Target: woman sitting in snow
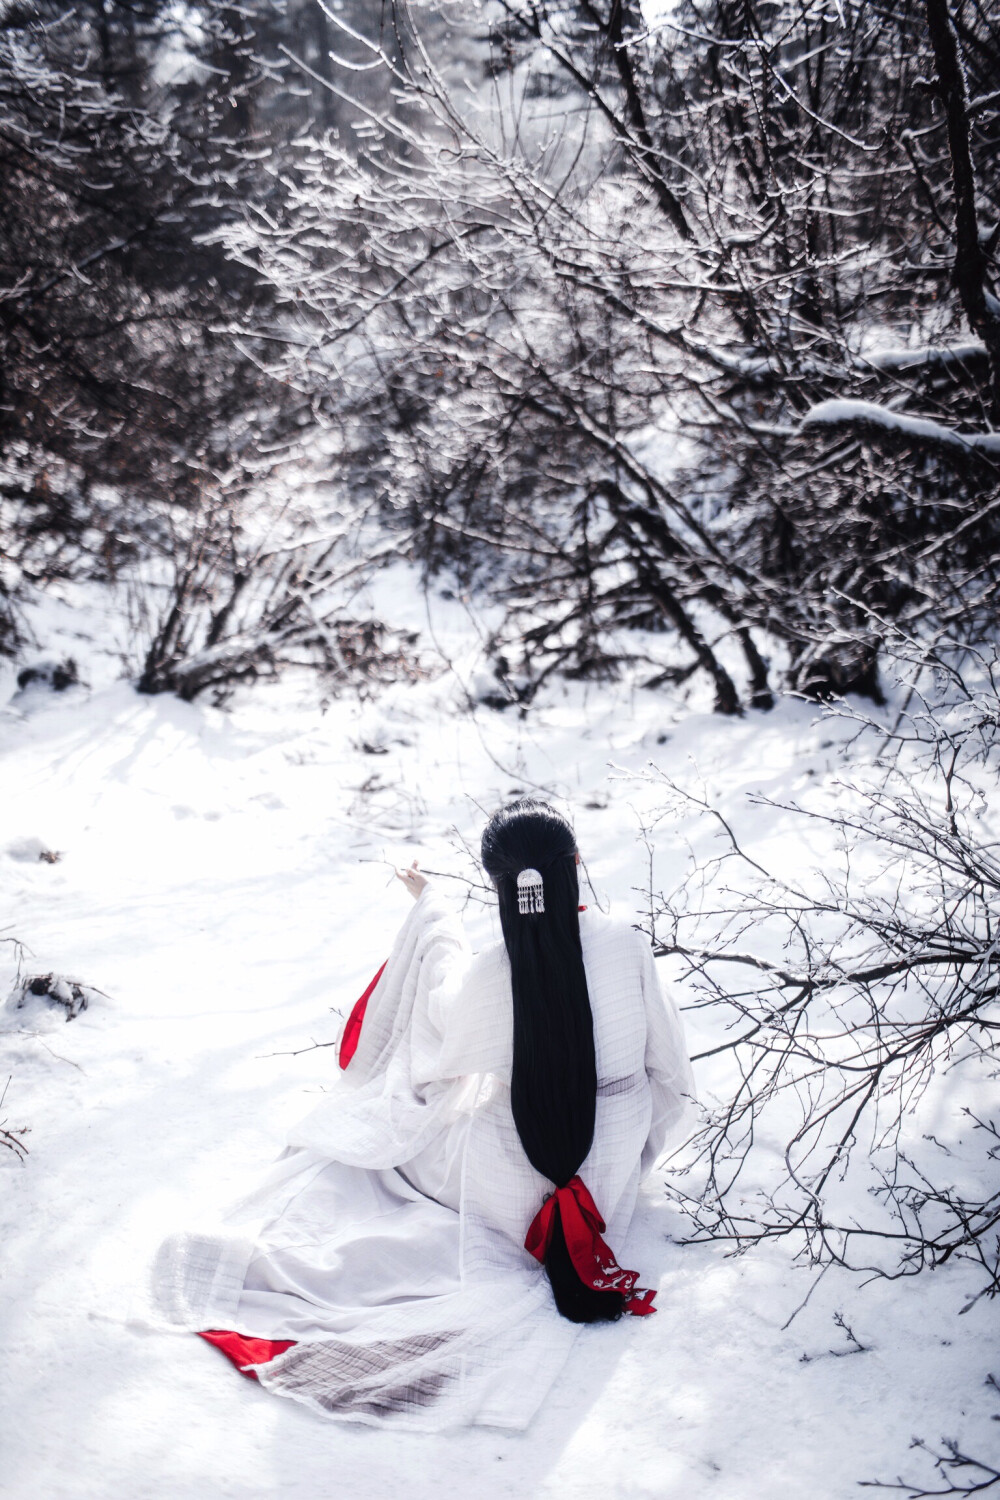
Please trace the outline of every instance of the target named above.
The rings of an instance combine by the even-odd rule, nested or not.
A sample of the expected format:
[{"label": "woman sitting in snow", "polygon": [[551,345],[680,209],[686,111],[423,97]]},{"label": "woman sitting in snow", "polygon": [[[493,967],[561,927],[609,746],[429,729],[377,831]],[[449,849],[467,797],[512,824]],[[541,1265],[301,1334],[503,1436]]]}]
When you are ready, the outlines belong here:
[{"label": "woman sitting in snow", "polygon": [[619,1266],[610,1245],[620,1245],[633,1216],[639,1182],[682,1119],[693,1088],[679,1017],[661,991],[648,943],[629,926],[579,907],[578,855],[571,825],[544,803],[520,801],[496,813],[483,834],[482,861],[497,891],[503,942],[471,958],[460,926],[415,864],[400,877],[417,900],[369,997],[354,1052],[334,1091],[296,1130],[265,1186],[241,1208],[244,1232],[175,1236],[161,1248],[153,1277],[158,1309],[172,1325],[201,1330],[268,1388],[337,1418],[430,1429],[472,1422],[519,1429],[533,1417],[568,1355],[579,1325],[653,1312],[654,1292],[637,1288],[638,1273]]}]

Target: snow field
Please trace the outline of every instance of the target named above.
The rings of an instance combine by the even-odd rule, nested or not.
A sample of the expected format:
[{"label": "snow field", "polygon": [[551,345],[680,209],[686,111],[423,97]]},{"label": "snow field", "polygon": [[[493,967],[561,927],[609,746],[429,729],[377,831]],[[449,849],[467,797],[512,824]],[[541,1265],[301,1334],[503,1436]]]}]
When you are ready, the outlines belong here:
[{"label": "snow field", "polygon": [[[335,1065],[334,1042],[344,1013],[383,958],[407,901],[390,868],[417,855],[426,869],[477,879],[471,858],[486,811],[518,790],[545,790],[571,806],[589,876],[600,899],[639,916],[648,870],[636,830],[661,799],[654,784],[628,779],[652,759],[677,782],[706,787],[766,857],[792,867],[822,860],[821,835],[768,808],[747,808],[747,794],[832,797],[845,737],[803,704],[723,722],[700,703],[619,686],[554,685],[527,719],[466,704],[480,667],[478,638],[460,604],[435,600],[429,622],[420,592],[396,574],[393,623],[410,624],[454,663],[452,672],[318,710],[312,686],[290,680],[239,694],[227,711],[140,696],[117,678],[115,657],[77,640],[86,687],[15,694],[0,717],[2,930],[29,946],[28,972],[63,972],[105,993],[70,1024],[43,1003],[0,1014],[0,1080],[11,1078],[0,1119],[30,1128],[26,1163],[0,1153],[0,1232],[3,1238],[0,1493],[6,1500],[211,1500],[216,1497],[544,1496],[666,1500],[842,1500],[865,1478],[930,1475],[926,1458],[906,1451],[912,1436],[957,1438],[973,1454],[997,1451],[985,1376],[996,1365],[992,1307],[984,1299],[958,1317],[978,1284],[960,1265],[910,1281],[869,1283],[796,1265],[781,1245],[731,1259],[719,1245],[678,1245],[685,1224],[652,1178],[622,1259],[660,1289],[658,1316],[585,1332],[545,1411],[524,1435],[473,1429],[431,1438],[327,1423],[241,1379],[200,1340],[150,1332],[135,1315],[143,1269],[160,1237],[250,1189]],[[704,831],[693,822],[657,826],[655,884],[672,885]],[[90,614],[55,611],[46,623],[60,650],[72,629],[98,633]],[[491,937],[488,910],[473,900],[466,912],[474,942]],[[692,1052],[704,1048],[710,1020],[689,1016]],[[2,994],[14,983],[15,952],[0,950]],[[24,856],[29,840],[61,855],[55,864]],[[833,1319],[840,1312],[862,1350]]]}]

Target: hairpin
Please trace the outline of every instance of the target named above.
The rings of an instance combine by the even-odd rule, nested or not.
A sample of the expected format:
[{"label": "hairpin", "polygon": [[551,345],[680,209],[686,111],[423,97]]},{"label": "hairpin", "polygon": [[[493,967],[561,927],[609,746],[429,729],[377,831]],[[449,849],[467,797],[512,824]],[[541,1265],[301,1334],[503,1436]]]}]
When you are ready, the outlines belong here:
[{"label": "hairpin", "polygon": [[545,910],[543,879],[538,870],[533,868],[526,868],[517,875],[518,910],[521,915],[536,914],[543,914]]}]

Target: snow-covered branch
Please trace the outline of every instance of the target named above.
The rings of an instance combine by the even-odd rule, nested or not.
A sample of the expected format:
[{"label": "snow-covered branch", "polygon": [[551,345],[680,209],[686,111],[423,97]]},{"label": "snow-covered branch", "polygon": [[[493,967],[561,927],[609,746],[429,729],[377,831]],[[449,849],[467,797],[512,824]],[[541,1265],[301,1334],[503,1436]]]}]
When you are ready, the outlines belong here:
[{"label": "snow-covered branch", "polygon": [[835,399],[821,402],[810,408],[802,418],[800,432],[823,429],[835,432],[849,432],[896,447],[939,451],[962,457],[980,456],[992,460],[1000,460],[1000,433],[978,433],[955,430],[937,422],[903,413],[871,402],[847,399]]}]

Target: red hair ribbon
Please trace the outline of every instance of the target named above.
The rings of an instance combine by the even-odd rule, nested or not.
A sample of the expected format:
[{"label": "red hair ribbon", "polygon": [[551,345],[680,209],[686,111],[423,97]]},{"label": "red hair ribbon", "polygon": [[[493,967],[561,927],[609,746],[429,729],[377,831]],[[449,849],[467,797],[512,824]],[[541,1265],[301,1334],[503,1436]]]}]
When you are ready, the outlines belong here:
[{"label": "red hair ribbon", "polygon": [[357,1048],[368,1001],[385,969],[387,963],[383,963],[376,974],[354,1006],[346,1023],[339,1047],[338,1056],[339,1065],[342,1070],[347,1068]]},{"label": "red hair ribbon", "polygon": [[643,1316],[654,1312],[655,1290],[635,1288],[639,1273],[621,1268],[601,1235],[606,1227],[586,1186],[577,1175],[548,1197],[529,1227],[524,1247],[543,1264],[551,1241],[558,1211],[571,1261],[582,1282],[596,1291],[617,1290],[625,1296],[625,1313]]}]

